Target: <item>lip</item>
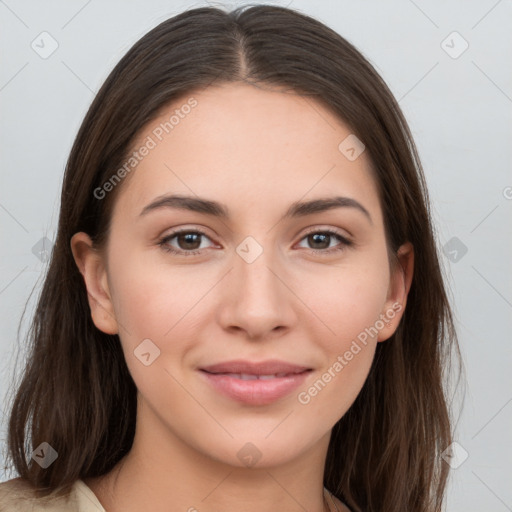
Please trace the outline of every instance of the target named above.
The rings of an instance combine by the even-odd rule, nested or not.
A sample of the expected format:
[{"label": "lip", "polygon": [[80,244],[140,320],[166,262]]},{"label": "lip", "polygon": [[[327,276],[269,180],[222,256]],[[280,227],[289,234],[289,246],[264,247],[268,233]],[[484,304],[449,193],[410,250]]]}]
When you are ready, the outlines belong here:
[{"label": "lip", "polygon": [[306,370],[311,370],[310,367],[298,365],[283,361],[277,360],[269,360],[258,362],[254,362],[243,360],[232,360],[211,365],[199,368],[210,373],[242,373],[252,375],[267,375],[283,373],[288,374],[295,374],[300,373]]},{"label": "lip", "polygon": [[[206,381],[210,385],[218,392],[236,401],[251,405],[267,405],[289,394],[303,382],[311,372],[311,368],[275,360],[256,363],[238,360],[199,368],[200,373]],[[231,374],[244,374],[252,376],[252,380],[244,380]],[[268,379],[261,380],[256,376],[285,374]]]}]

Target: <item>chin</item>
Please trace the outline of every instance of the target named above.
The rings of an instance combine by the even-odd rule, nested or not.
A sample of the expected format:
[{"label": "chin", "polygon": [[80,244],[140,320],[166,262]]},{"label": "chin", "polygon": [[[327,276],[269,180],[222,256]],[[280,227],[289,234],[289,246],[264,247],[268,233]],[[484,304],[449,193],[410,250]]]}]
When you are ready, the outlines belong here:
[{"label": "chin", "polygon": [[212,440],[212,444],[215,444],[216,450],[207,452],[210,457],[222,463],[239,468],[258,469],[267,469],[287,464],[303,454],[308,448],[308,444],[301,445],[298,441],[304,442],[304,437],[299,435],[290,437],[289,433],[285,431],[280,435],[273,433],[268,436],[268,433],[260,431],[255,431],[253,435],[247,431],[243,436],[234,436],[235,438],[230,440],[222,446]]}]

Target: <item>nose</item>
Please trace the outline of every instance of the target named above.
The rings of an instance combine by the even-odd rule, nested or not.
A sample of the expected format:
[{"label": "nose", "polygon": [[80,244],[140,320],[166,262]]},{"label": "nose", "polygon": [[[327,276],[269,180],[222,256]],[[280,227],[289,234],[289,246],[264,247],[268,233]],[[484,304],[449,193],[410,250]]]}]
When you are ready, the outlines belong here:
[{"label": "nose", "polygon": [[223,280],[221,295],[218,309],[219,321],[223,329],[232,332],[242,332],[246,338],[253,340],[261,340],[278,334],[282,334],[291,328],[297,320],[297,315],[293,306],[297,301],[290,282],[290,278],[283,267],[273,255],[273,250],[265,249],[252,263],[235,253],[233,259],[233,268]]}]

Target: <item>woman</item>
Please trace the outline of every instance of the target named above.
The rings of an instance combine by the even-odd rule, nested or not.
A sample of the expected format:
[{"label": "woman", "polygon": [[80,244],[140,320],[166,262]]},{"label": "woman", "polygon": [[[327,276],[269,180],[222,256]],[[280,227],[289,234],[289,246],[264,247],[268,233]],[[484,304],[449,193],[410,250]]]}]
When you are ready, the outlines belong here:
[{"label": "woman", "polygon": [[373,67],[350,43],[321,23],[299,12],[275,6],[256,6],[227,13],[217,8],[191,9],[160,24],[136,43],[116,66],[94,100],[76,138],[65,173],[57,238],[31,332],[32,352],[10,413],[8,449],[19,477],[0,485],[0,510],[41,510],[122,511],[227,510],[440,512],[449,469],[438,455],[450,445],[452,435],[442,375],[457,341],[437,255],[424,177],[413,139],[396,101]]}]

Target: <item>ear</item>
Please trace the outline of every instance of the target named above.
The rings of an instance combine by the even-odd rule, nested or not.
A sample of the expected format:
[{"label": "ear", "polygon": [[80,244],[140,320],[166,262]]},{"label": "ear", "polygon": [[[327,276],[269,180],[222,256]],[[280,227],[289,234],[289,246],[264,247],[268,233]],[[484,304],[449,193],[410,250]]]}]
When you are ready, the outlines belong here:
[{"label": "ear", "polygon": [[406,242],[397,251],[397,260],[393,267],[390,278],[390,282],[387,299],[379,319],[384,323],[384,327],[379,330],[377,341],[384,341],[390,338],[395,332],[405,311],[408,294],[412,283],[414,267],[414,248],[410,242]]},{"label": "ear", "polygon": [[107,274],[104,256],[95,248],[89,236],[83,232],[78,232],[73,235],[70,243],[73,256],[78,268],[84,279],[92,318],[95,325],[98,329],[108,334],[118,334],[118,328],[107,280]]}]

